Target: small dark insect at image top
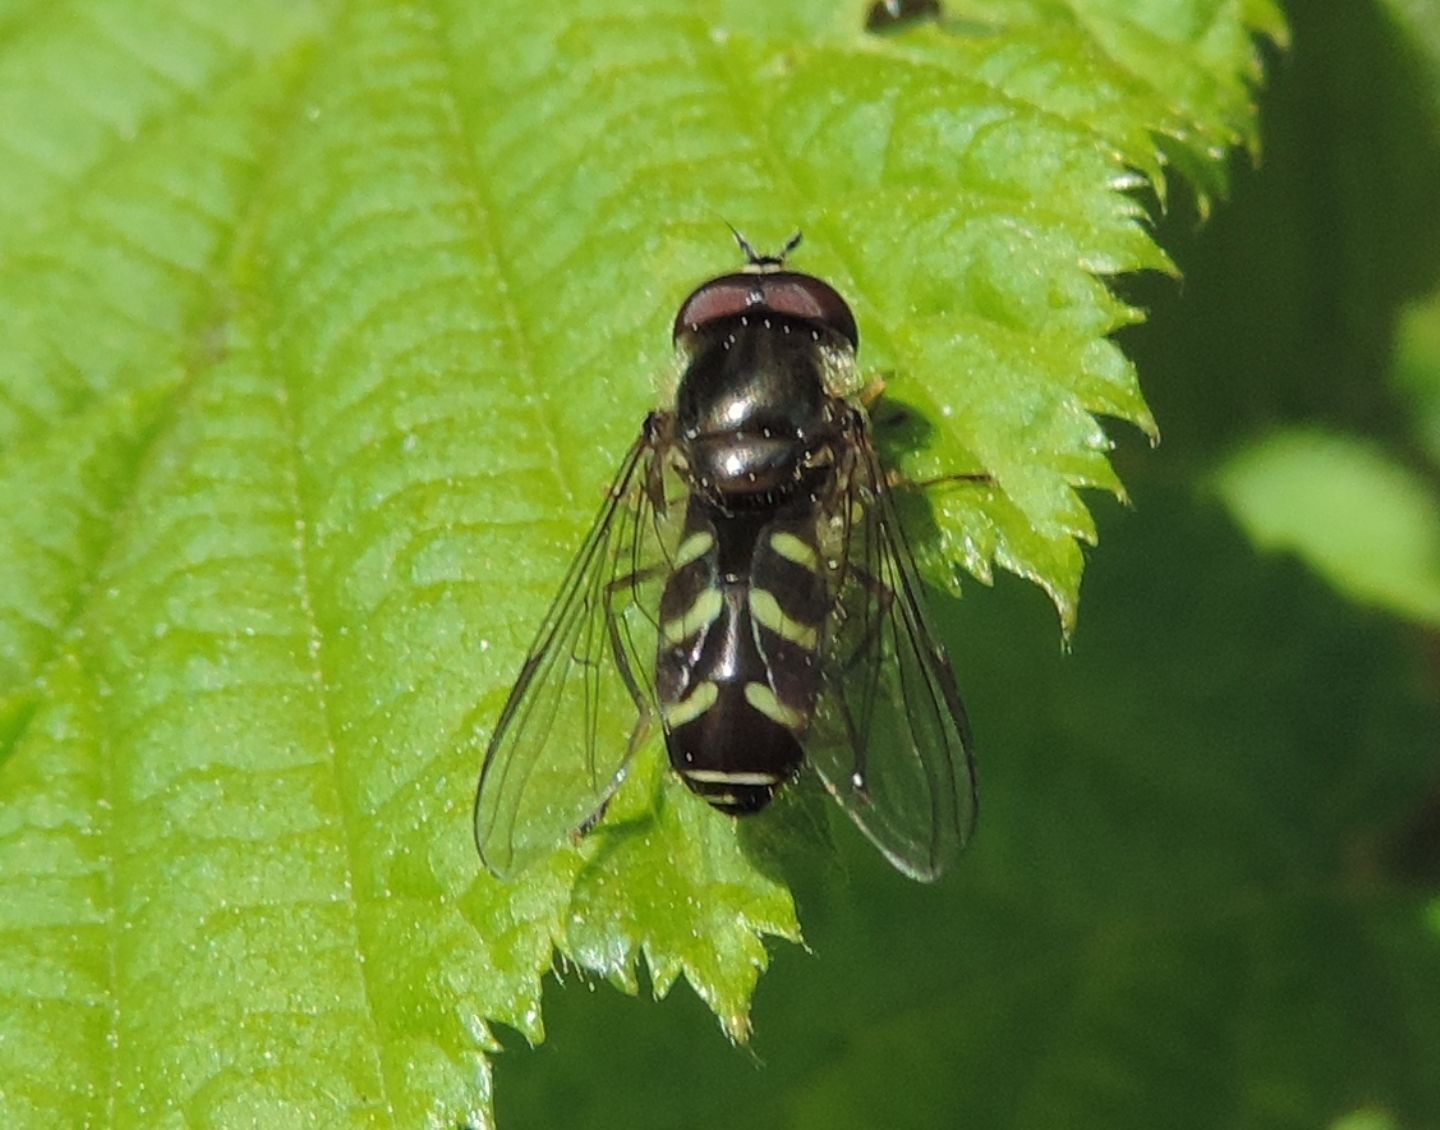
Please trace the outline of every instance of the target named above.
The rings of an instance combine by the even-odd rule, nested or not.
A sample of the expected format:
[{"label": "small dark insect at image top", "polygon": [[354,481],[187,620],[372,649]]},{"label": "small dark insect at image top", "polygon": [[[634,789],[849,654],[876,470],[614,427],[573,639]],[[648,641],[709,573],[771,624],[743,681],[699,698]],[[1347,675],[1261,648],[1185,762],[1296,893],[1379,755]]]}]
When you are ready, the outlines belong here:
[{"label": "small dark insect at image top", "polygon": [[865,30],[874,33],[889,33],[925,22],[938,22],[943,14],[939,0],[876,0],[869,9],[865,23]]},{"label": "small dark insect at image top", "polygon": [[[898,870],[918,880],[933,880],[971,836],[978,794],[968,724],[951,665],[926,616],[920,579],[875,445],[868,408],[878,394],[857,368],[859,333],[851,307],[831,284],[785,266],[799,233],[776,255],[760,255],[736,232],[746,265],[702,283],[681,303],[671,331],[683,368],[673,390],[645,419],[537,634],[489,741],[477,789],[474,830],[482,859],[495,874],[508,875],[595,828],[646,737],[659,728],[675,775],[719,813],[742,818],[761,812],[807,766],[860,829]],[[611,728],[626,715],[636,720],[628,738]]]}]

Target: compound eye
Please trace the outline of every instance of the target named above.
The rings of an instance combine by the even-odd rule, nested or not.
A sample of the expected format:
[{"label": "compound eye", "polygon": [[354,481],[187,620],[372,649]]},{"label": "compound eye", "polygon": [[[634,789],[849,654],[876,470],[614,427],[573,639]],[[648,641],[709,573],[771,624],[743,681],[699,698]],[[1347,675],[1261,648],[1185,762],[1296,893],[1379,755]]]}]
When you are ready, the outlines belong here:
[{"label": "compound eye", "polygon": [[835,289],[820,279],[799,273],[782,272],[764,276],[765,305],[775,313],[799,318],[816,323],[849,341],[853,349],[858,347],[858,331],[854,317],[847,303]]},{"label": "compound eye", "polygon": [[693,332],[711,323],[745,314],[763,304],[763,289],[759,286],[760,276],[753,274],[732,274],[713,279],[701,285],[682,304],[674,322],[672,337],[678,339],[683,331]]},{"label": "compound eye", "polygon": [[685,331],[694,332],[713,322],[742,315],[761,316],[770,314],[793,318],[817,325],[846,339],[853,348],[858,348],[858,330],[850,307],[835,289],[818,278],[794,272],[740,273],[718,277],[704,284],[691,294],[682,305],[674,323],[673,337],[678,338]]}]

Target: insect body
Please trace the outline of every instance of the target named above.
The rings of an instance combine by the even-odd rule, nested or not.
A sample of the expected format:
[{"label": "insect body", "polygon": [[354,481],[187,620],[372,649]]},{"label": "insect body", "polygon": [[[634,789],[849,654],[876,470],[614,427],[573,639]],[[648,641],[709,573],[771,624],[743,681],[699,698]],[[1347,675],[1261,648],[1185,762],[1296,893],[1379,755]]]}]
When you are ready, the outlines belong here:
[{"label": "insect body", "polygon": [[[483,859],[504,874],[598,820],[645,734],[658,723],[676,774],[716,809],[737,815],[758,812],[808,762],[853,820],[899,870],[919,879],[934,879],[974,825],[976,792],[965,714],[948,660],[925,620],[918,579],[872,439],[855,358],[859,334],[849,306],[828,283],[783,267],[798,234],[779,257],[758,257],[742,239],[748,269],[709,280],[683,302],[672,331],[684,367],[669,404],[650,415],[625,460],[522,669],[489,744],[477,794],[476,835]],[[623,703],[640,716],[628,744],[608,739],[601,722]]]}]

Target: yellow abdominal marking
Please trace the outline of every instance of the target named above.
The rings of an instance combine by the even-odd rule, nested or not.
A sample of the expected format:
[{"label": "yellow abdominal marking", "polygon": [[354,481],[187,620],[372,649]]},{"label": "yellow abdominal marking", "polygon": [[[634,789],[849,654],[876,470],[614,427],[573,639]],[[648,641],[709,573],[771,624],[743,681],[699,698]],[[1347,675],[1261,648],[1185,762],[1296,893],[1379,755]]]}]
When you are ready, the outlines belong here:
[{"label": "yellow abdominal marking", "polygon": [[714,537],[709,531],[699,531],[688,536],[678,547],[673,564],[673,569],[679,569],[700,558],[710,551],[714,544]]},{"label": "yellow abdominal marking", "polygon": [[680,644],[710,624],[718,617],[723,606],[723,596],[717,588],[710,588],[700,595],[683,616],[664,622],[662,629],[663,635],[671,644]]},{"label": "yellow abdominal marking", "polygon": [[749,603],[752,616],[763,627],[804,649],[814,651],[818,645],[818,629],[793,619],[785,613],[772,593],[763,589],[751,589],[749,593]]},{"label": "yellow abdominal marking", "polygon": [[686,698],[675,704],[665,708],[665,722],[670,729],[675,729],[703,715],[718,699],[718,686],[712,681],[705,681],[698,684]]},{"label": "yellow abdominal marking", "polygon": [[775,774],[751,771],[729,771],[691,768],[682,770],[685,777],[692,781],[703,784],[726,784],[740,786],[762,786],[775,785],[779,779]]},{"label": "yellow abdominal marking", "polygon": [[805,718],[801,713],[790,708],[781,703],[771,688],[761,683],[753,682],[745,684],[744,692],[747,702],[755,709],[773,721],[793,731],[798,731],[803,728]]},{"label": "yellow abdominal marking", "polygon": [[781,531],[773,534],[770,539],[770,547],[780,556],[813,572],[818,572],[819,568],[818,556],[814,549],[800,538],[789,532]]}]

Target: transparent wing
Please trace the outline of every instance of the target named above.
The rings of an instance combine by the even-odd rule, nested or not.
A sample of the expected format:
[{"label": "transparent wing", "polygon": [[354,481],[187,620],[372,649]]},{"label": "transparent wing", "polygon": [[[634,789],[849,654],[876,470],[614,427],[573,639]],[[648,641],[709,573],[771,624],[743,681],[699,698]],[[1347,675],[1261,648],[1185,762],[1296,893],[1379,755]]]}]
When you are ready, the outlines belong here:
[{"label": "transparent wing", "polygon": [[857,418],[855,462],[826,521],[831,546],[826,556],[838,562],[835,599],[826,639],[821,695],[807,741],[807,755],[827,787],[858,826],[899,870],[916,879],[933,880],[969,838],[977,812],[977,788],[966,714],[948,658],[929,625],[924,609],[920,580],[862,418]]},{"label": "transparent wing", "polygon": [[[500,716],[485,755],[476,796],[475,835],[482,859],[497,875],[511,873],[555,849],[565,837],[585,828],[599,817],[656,713],[654,686],[658,586],[663,583],[668,528],[661,457],[652,420],[625,457],[595,521],[548,612]],[[623,726],[633,721],[635,727],[626,740]]]}]

